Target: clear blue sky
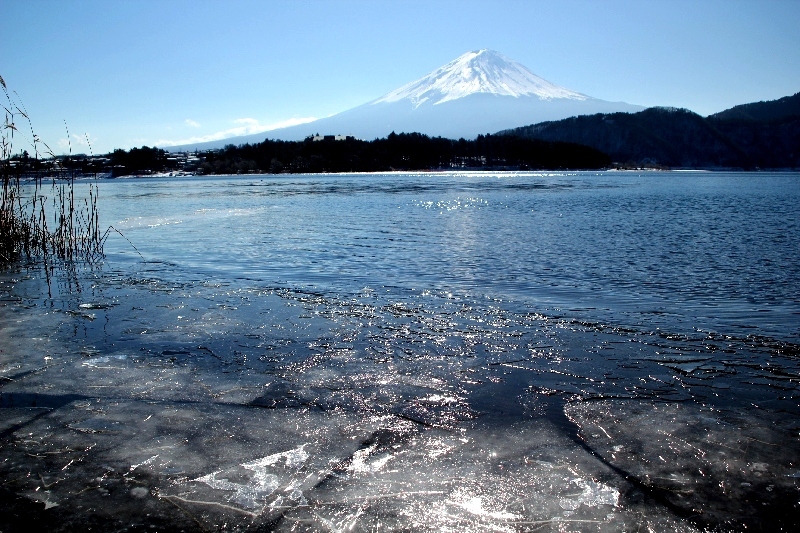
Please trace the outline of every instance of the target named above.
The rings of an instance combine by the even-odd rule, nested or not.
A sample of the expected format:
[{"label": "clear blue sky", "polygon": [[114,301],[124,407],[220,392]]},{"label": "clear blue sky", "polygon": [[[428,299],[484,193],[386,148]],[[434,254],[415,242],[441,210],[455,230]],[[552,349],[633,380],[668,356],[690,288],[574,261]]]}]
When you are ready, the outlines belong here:
[{"label": "clear blue sky", "polygon": [[550,82],[599,98],[638,104],[684,107],[705,115],[742,103],[780,98],[800,91],[800,0],[471,1],[400,1],[132,0],[128,1],[0,0],[0,74],[26,105],[37,134],[58,153],[65,151],[65,120],[72,135],[72,152],[86,152],[85,135],[91,140],[94,153],[216,135],[229,130],[243,132],[306,117],[324,117],[372,100],[474,49],[490,48],[518,61]]}]

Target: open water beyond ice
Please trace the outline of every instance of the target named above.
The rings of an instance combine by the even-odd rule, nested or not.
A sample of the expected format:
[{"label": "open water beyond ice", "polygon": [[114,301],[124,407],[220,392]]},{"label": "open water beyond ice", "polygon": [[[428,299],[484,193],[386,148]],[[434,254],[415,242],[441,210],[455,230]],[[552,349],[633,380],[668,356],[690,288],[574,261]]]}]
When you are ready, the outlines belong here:
[{"label": "open water beyond ice", "polygon": [[693,173],[439,173],[116,180],[101,183],[101,216],[124,235],[111,234],[102,266],[54,271],[49,287],[40,268],[22,265],[2,275],[0,322],[0,529],[104,530],[471,531],[598,531],[795,530],[800,523],[800,324],[800,209],[800,177],[795,174]]}]

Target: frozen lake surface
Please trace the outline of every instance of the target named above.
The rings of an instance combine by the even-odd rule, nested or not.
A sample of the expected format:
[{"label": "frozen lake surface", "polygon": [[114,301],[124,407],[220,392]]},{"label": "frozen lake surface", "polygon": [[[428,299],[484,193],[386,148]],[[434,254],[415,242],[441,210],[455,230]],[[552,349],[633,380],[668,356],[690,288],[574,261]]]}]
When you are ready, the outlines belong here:
[{"label": "frozen lake surface", "polygon": [[103,265],[53,270],[49,287],[42,269],[23,265],[0,276],[0,530],[205,531],[600,531],[797,530],[800,518],[800,175],[775,173],[607,173],[458,173],[233,177],[111,180],[100,182],[101,226],[112,225],[125,235],[111,234]]}]

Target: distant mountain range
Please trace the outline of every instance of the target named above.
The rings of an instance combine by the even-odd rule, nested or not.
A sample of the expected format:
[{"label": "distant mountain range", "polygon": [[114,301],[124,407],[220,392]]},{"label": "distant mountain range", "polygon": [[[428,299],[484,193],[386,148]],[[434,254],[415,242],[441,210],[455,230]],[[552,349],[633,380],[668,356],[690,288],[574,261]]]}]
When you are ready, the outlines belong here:
[{"label": "distant mountain range", "polygon": [[609,155],[613,161],[630,166],[663,166],[677,168],[800,168],[800,93],[773,101],[743,104],[705,118],[686,109],[652,108],[636,113],[596,114],[534,124],[501,132],[503,134],[541,140],[577,143],[594,148]]},{"label": "distant mountain range", "polygon": [[215,149],[230,144],[259,143],[268,138],[275,140],[301,140],[311,135],[343,134],[366,140],[387,137],[390,133],[413,132],[453,139],[473,139],[478,135],[529,124],[587,114],[638,111],[644,107],[624,103],[600,100],[553,84],[539,77],[522,65],[494,51],[479,50],[467,53],[423,77],[368,103],[332,116],[303,124],[251,135],[167,148],[172,151]]},{"label": "distant mountain range", "polygon": [[705,117],[685,109],[657,107],[648,109],[625,103],[600,100],[553,84],[539,77],[522,65],[494,51],[480,50],[467,53],[434,71],[377,99],[333,116],[303,124],[251,135],[166,148],[171,151],[220,149],[228,145],[258,144],[266,140],[298,141],[316,134],[326,135],[341,134],[365,140],[385,138],[391,133],[419,133],[432,137],[473,139],[479,135],[493,132],[550,142],[563,142],[584,145],[609,155],[611,160],[624,166],[659,166],[677,168],[800,168],[800,93],[773,101],[745,104]]}]

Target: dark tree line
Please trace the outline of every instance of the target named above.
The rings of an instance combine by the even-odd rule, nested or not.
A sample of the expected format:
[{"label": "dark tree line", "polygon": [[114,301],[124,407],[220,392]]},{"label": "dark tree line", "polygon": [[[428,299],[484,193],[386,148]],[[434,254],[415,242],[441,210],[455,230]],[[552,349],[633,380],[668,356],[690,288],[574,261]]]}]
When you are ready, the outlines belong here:
[{"label": "dark tree line", "polygon": [[401,134],[392,133],[387,138],[365,141],[349,138],[342,140],[328,139],[317,141],[310,137],[303,141],[284,141],[266,140],[258,144],[229,145],[222,149],[197,153],[191,156],[171,154],[163,149],[145,146],[128,150],[118,149],[102,157],[90,157],[83,154],[60,156],[51,162],[31,158],[25,153],[13,157],[11,163],[17,173],[34,172],[70,172],[84,174],[109,173],[114,176],[141,175],[169,171],[196,172],[202,174],[363,172],[402,170],[463,169],[507,169],[511,170],[568,169],[594,169],[608,167],[612,161],[607,155],[593,148],[566,142],[555,142],[501,135],[480,135],[475,140],[434,138],[419,133]]},{"label": "dark tree line", "polygon": [[120,149],[116,149],[110,155],[111,164],[114,168],[114,174],[136,174],[148,171],[161,171],[167,169],[169,165],[168,154],[165,150],[154,147],[144,146],[140,148],[133,148],[127,151]]},{"label": "dark tree line", "polygon": [[87,175],[110,171],[109,165],[97,161],[93,158],[84,154],[55,156],[55,158],[46,159],[30,156],[26,149],[22,153],[12,157],[7,161],[12,173],[20,175],[32,174],[57,177],[70,174]]},{"label": "dark tree line", "polygon": [[387,138],[365,141],[355,139],[314,141],[312,137],[300,142],[265,140],[261,143],[236,146],[230,145],[219,151],[204,153],[205,160],[197,170],[209,174],[258,172],[273,173],[371,172],[375,171],[473,168],[544,169],[593,169],[607,167],[610,163],[609,157],[595,149],[571,143],[553,142],[492,135],[479,136],[474,140],[452,140],[439,137],[432,138],[419,133],[401,134],[392,133]]}]

